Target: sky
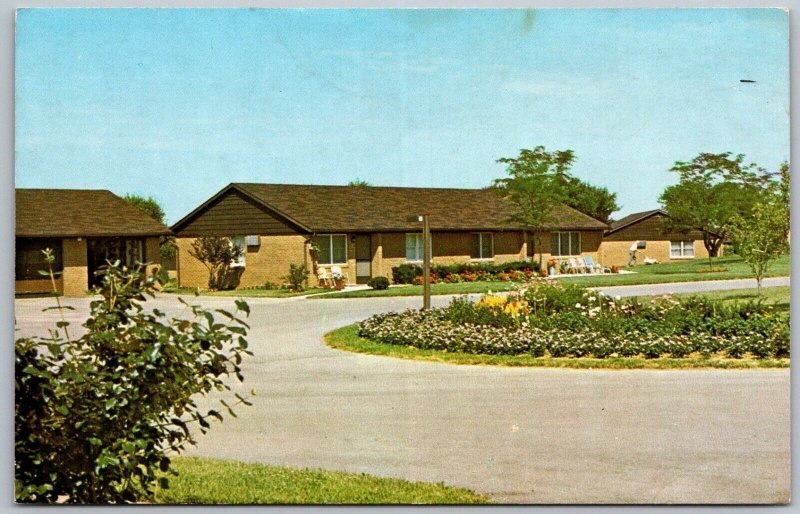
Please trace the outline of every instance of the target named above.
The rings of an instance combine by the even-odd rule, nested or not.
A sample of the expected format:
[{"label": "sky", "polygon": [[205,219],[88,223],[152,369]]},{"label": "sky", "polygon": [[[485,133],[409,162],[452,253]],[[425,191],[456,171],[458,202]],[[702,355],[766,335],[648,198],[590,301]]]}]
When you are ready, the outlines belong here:
[{"label": "sky", "polygon": [[496,160],[542,144],[548,150],[574,150],[577,159],[571,171],[580,179],[616,192],[621,209],[612,218],[658,207],[658,195],[678,177],[669,171],[675,161],[688,161],[701,152],[733,152],[772,171],[789,158],[789,30],[787,13],[780,9],[494,10],[64,9],[22,9],[16,17],[16,187],[91,188],[151,196],[164,207],[168,223],[173,224],[230,182],[342,184],[359,178],[377,186],[484,188],[506,171]]}]

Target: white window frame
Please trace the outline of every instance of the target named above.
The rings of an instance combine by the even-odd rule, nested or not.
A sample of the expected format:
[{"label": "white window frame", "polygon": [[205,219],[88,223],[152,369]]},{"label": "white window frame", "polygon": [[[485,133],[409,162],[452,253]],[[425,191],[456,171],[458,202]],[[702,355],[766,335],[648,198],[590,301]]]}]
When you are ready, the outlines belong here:
[{"label": "white window frame", "polygon": [[[328,238],[328,248],[331,262],[317,262],[317,266],[332,266],[347,265],[349,257],[349,247],[347,234],[335,233],[330,234],[317,234],[316,238]],[[345,245],[344,246],[345,251],[344,254],[344,261],[340,262],[334,262],[333,240],[335,236],[344,238]]]},{"label": "white window frame", "polygon": [[232,236],[228,238],[230,245],[241,248],[242,252],[239,258],[232,260],[229,266],[232,268],[246,268],[246,252],[247,248],[245,244],[245,236]]},{"label": "white window frame", "polygon": [[[405,244],[406,262],[422,262],[423,250],[424,247],[423,242],[423,233],[405,233]],[[409,249],[408,240],[410,236],[415,238],[414,250],[415,258],[409,258],[408,251]],[[430,235],[429,256],[432,261],[433,251],[433,234]]]},{"label": "white window frame", "polygon": [[[469,257],[473,261],[490,261],[494,260],[493,233],[491,232],[478,232],[472,234],[478,237],[478,241],[479,257]],[[489,256],[485,256],[485,236],[489,236],[489,245],[488,243]]]},{"label": "white window frame", "polygon": [[[695,259],[694,240],[686,240],[674,241],[670,240],[670,259]],[[680,247],[677,250],[672,246],[677,243]],[[691,252],[691,255],[688,255],[688,252]]]},{"label": "white window frame", "polygon": [[[554,257],[574,257],[582,255],[582,239],[580,231],[559,231],[555,232],[551,232],[551,253],[552,251],[552,238],[556,237],[558,241],[558,254],[550,254]],[[571,246],[572,239],[571,234],[578,234],[578,253],[573,253]],[[562,234],[569,234],[568,239],[568,246],[567,253],[562,251],[561,244]]]}]

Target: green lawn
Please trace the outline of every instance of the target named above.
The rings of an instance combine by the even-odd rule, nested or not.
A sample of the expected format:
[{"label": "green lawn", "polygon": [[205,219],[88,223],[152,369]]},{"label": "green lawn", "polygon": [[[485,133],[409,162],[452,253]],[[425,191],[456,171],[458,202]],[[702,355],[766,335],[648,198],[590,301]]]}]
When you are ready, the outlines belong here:
[{"label": "green lawn", "polygon": [[788,312],[790,305],[790,286],[778,286],[776,287],[763,288],[762,295],[758,295],[755,289],[738,289],[730,290],[712,291],[701,293],[687,293],[673,295],[679,298],[685,298],[693,296],[703,296],[715,300],[719,300],[727,304],[739,302],[757,301],[761,301],[768,305],[774,305],[777,311]]},{"label": "green lawn", "polygon": [[325,343],[330,347],[340,350],[398,358],[466,365],[478,365],[567,368],[584,369],[665,369],[706,368],[735,369],[762,368],[789,368],[790,359],[761,359],[690,356],[685,358],[669,358],[665,357],[649,359],[641,357],[626,358],[620,357],[601,359],[584,357],[580,358],[568,357],[560,358],[519,355],[514,356],[477,354],[418,349],[406,346],[381,343],[359,337],[357,333],[357,327],[355,323],[325,334]]},{"label": "green lawn", "polygon": [[172,468],[178,472],[178,476],[169,476],[169,488],[156,490],[156,503],[165,504],[458,504],[489,503],[488,498],[465,489],[449,487],[439,484],[406,481],[361,474],[290,468],[212,459],[177,457],[172,459]]},{"label": "green lawn", "polygon": [[[635,272],[635,274],[615,274],[599,276],[584,276],[568,277],[561,280],[586,286],[597,286],[630,285],[659,283],[752,278],[751,271],[739,256],[733,255],[713,259],[713,265],[715,269],[724,268],[728,271],[718,272],[703,272],[709,269],[708,259],[699,259],[687,261],[652,265],[638,265],[632,268],[624,268]],[[788,276],[790,272],[790,257],[786,255],[777,259],[772,263],[767,276]]]},{"label": "green lawn", "polygon": [[325,292],[331,290],[322,288],[308,288],[301,292],[293,292],[288,289],[240,289],[220,291],[215,291],[197,290],[196,288],[176,287],[166,288],[161,292],[172,294],[193,295],[197,293],[202,296],[215,296],[230,297],[253,298],[284,298]]},{"label": "green lawn", "polygon": [[[751,274],[750,270],[740,257],[735,255],[713,259],[714,268],[726,268],[728,271],[708,273],[701,270],[708,270],[708,259],[702,259],[680,262],[651,265],[639,265],[631,269],[635,274],[615,274],[567,277],[557,279],[570,283],[578,284],[589,287],[598,286],[631,285],[659,283],[750,278]],[[506,291],[514,287],[513,282],[482,282],[447,284],[432,284],[430,294],[435,295],[478,293]],[[368,290],[346,291],[317,296],[313,298],[327,299],[384,296],[422,296],[422,286],[406,286],[404,287],[391,287],[385,290]],[[789,276],[790,260],[788,255],[774,261],[767,276]]]}]

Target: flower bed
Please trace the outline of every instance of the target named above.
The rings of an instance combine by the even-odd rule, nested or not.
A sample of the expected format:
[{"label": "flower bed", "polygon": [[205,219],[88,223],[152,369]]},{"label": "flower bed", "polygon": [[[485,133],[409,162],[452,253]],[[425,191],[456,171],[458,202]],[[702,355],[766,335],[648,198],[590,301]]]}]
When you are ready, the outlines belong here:
[{"label": "flower bed", "polygon": [[[530,262],[519,261],[500,264],[482,263],[461,263],[449,265],[431,265],[431,283],[449,283],[495,281],[508,281],[521,282],[529,280],[538,275],[538,264]],[[421,265],[406,263],[392,268],[392,275],[394,284],[423,284],[423,271]]]},{"label": "flower bed", "polygon": [[704,300],[678,301],[670,297],[657,297],[647,302],[614,300],[573,285],[552,284],[538,281],[521,289],[507,298],[488,294],[474,304],[463,298],[454,300],[448,307],[425,312],[413,311],[376,315],[360,323],[359,336],[384,343],[451,352],[510,355],[529,354],[534,356],[569,357],[591,356],[596,358],[641,356],[651,358],[664,356],[683,357],[693,354],[707,355],[720,354],[739,359],[747,355],[757,358],[789,357],[789,327],[785,318],[774,314],[772,308],[754,303],[731,307]]}]

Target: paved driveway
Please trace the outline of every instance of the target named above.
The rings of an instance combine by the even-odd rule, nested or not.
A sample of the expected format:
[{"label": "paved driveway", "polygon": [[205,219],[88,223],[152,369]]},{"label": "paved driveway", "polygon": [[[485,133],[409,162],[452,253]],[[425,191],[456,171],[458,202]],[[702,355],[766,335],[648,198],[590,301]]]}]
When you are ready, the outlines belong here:
[{"label": "paved driveway", "polygon": [[[623,371],[532,369],[458,366],[353,354],[326,348],[320,341],[325,332],[377,312],[418,306],[420,298],[375,298],[338,300],[251,300],[251,348],[256,354],[245,363],[242,391],[257,390],[254,407],[239,409],[239,417],[213,427],[191,454],[248,461],[351,471],[463,486],[492,495],[497,501],[527,503],[763,503],[788,501],[790,489],[790,387],[788,370],[712,371]],[[44,320],[55,321],[56,314],[39,312],[45,300],[16,300],[18,336],[43,332]],[[166,296],[154,302],[170,313],[182,312],[175,298]],[[66,300],[79,310],[70,316],[77,320],[85,313],[86,300]],[[232,306],[231,299],[205,298],[198,301],[211,306]],[[448,300],[437,296],[434,305]]]}]

